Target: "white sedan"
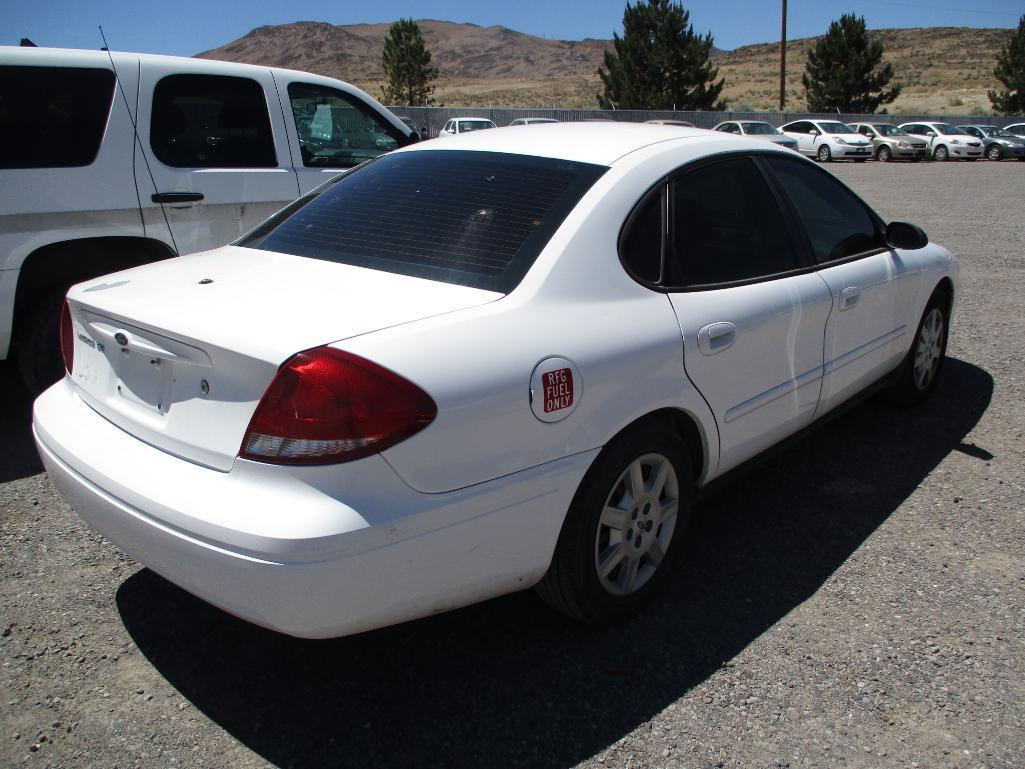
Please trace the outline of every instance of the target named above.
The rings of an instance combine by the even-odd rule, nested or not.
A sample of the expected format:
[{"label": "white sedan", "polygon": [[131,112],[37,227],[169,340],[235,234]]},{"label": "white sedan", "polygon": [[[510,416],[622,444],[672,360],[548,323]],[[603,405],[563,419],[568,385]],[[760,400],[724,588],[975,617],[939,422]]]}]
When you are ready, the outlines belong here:
[{"label": "white sedan", "polygon": [[928,142],[933,159],[940,162],[952,159],[964,159],[972,162],[983,156],[983,142],[956,126],[942,122],[902,123],[899,128],[909,134],[922,138]]},{"label": "white sedan", "polygon": [[438,138],[447,138],[470,132],[496,128],[496,124],[492,121],[485,118],[469,117],[457,117],[449,120],[441,130]]},{"label": "white sedan", "polygon": [[883,385],[908,404],[926,399],[939,380],[958,282],[957,260],[910,223],[885,222],[836,178],[793,152],[756,140],[691,128],[668,137],[657,125],[566,123],[472,133],[438,145],[420,144],[370,161],[302,198],[232,245],[87,281],[69,292],[60,325],[67,375],[34,403],[34,436],[50,477],[74,509],[98,531],[164,577],[235,615],[298,637],[330,637],[381,627],[534,586],[547,601],[572,616],[597,624],[634,612],[669,576],[684,539],[694,492],[828,414]]},{"label": "white sedan", "polygon": [[816,158],[821,162],[827,162],[833,159],[851,159],[862,163],[873,155],[873,147],[871,141],[860,134],[851,126],[838,121],[824,120],[799,120],[781,126],[779,130],[785,135],[796,141],[798,152]]}]

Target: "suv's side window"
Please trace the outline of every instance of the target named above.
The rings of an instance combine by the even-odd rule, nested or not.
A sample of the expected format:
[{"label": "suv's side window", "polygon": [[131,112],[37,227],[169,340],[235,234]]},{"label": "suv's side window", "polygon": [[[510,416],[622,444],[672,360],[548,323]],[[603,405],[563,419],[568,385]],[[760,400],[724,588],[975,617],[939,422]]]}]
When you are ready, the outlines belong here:
[{"label": "suv's side window", "polygon": [[98,154],[111,106],[115,81],[113,73],[105,69],[54,67],[4,66],[0,68],[0,168],[52,168],[89,166]]},{"label": "suv's side window", "polygon": [[155,155],[164,165],[181,168],[253,168],[276,167],[277,162],[264,90],[258,82],[244,77],[182,74],[164,77],[155,85],[149,142]]},{"label": "suv's side window", "polygon": [[663,284],[686,288],[760,279],[797,269],[798,263],[796,253],[775,198],[761,173],[750,158],[740,157],[710,163],[679,174],[670,184],[670,238]]},{"label": "suv's side window", "polygon": [[341,91],[324,86],[302,83],[292,83],[287,87],[300,141],[300,148],[304,165],[310,167],[348,168],[399,147],[399,133],[395,128],[385,123],[357,99]]},{"label": "suv's side window", "polygon": [[864,204],[829,173],[813,165],[779,156],[766,156],[763,160],[770,168],[792,203],[794,209],[804,224],[816,261],[820,263],[829,262],[872,251],[885,247],[885,240],[877,221]]}]

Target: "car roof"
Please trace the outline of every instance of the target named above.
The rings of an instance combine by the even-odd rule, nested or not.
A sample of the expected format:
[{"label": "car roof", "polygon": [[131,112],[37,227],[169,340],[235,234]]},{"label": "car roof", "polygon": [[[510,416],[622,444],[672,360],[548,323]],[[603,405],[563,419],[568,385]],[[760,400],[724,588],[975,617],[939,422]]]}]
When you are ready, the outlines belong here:
[{"label": "car roof", "polygon": [[484,132],[472,132],[452,137],[444,142],[416,144],[395,152],[471,150],[517,154],[610,166],[617,160],[638,150],[664,142],[687,142],[701,139],[732,146],[741,141],[746,147],[752,141],[728,134],[701,129],[638,123],[614,122],[561,122],[537,125],[529,132],[518,131],[513,127],[498,128]]}]

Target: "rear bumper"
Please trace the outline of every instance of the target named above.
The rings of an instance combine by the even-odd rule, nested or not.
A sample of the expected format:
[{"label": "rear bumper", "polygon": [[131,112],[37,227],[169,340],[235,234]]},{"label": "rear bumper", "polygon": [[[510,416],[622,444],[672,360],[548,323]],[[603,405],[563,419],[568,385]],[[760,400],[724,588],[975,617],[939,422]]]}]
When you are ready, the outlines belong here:
[{"label": "rear bumper", "polygon": [[447,610],[533,585],[546,571],[571,497],[598,450],[580,454],[470,488],[443,494],[422,494],[408,488],[379,455],[344,465],[292,469],[239,460],[229,472],[220,472],[182,460],[139,441],[102,418],[79,399],[66,379],[39,396],[34,409],[34,434],[44,465],[61,494],[84,520],[134,558],[176,584],[231,613],[262,626],[300,637],[332,637],[363,631]]}]

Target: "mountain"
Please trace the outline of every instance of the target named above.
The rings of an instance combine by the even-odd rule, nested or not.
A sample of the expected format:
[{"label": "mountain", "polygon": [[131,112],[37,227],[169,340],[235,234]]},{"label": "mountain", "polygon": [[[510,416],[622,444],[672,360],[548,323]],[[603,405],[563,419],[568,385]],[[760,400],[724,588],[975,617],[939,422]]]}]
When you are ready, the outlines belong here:
[{"label": "mountain", "polygon": [[[612,40],[561,41],[528,35],[500,26],[491,27],[422,19],[418,23],[439,70],[436,100],[447,105],[594,108],[600,84],[596,72]],[[869,35],[885,43],[885,58],[892,63],[905,92],[889,109],[894,112],[964,113],[988,107],[987,90],[998,86],[992,74],[1000,48],[1014,31],[1010,29],[925,28],[872,30]],[[380,57],[389,23],[336,26],[321,22],[305,21],[254,29],[244,37],[213,50],[200,53],[199,57],[300,69],[346,80],[379,97],[384,76]],[[778,103],[779,43],[763,43],[712,53],[720,75],[727,80],[722,98],[734,109],[774,109]],[[802,110],[804,97],[801,79],[808,52],[818,38],[808,38],[787,42],[787,108]]]}]

